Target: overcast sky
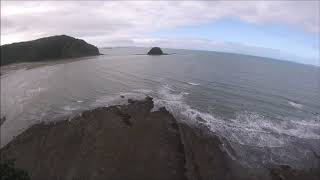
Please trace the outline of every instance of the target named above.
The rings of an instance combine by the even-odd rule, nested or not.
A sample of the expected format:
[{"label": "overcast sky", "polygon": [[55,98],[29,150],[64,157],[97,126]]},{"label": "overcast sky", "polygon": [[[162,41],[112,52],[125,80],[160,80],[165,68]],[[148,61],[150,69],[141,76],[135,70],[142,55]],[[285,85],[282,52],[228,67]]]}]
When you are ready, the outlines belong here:
[{"label": "overcast sky", "polygon": [[81,2],[63,1],[48,1],[44,2],[36,1],[31,2],[21,1],[1,1],[1,44],[30,40],[46,36],[64,34],[83,39],[100,47],[109,46],[157,46],[175,48],[210,50],[249,54],[289,60],[309,64],[319,65],[320,54],[319,50],[320,20],[320,1],[271,1],[169,1],[121,1],[115,2],[109,1]]}]

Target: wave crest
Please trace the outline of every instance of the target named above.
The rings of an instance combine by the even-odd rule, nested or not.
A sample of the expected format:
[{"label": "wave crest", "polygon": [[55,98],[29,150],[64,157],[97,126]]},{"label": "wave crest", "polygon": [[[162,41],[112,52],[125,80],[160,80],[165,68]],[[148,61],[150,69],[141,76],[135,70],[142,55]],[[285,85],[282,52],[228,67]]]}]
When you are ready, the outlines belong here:
[{"label": "wave crest", "polygon": [[[247,165],[254,166],[259,166],[270,163],[277,164],[290,164],[294,167],[298,167],[300,163],[308,160],[314,162],[313,152],[320,153],[320,139],[320,126],[319,117],[315,117],[310,120],[294,120],[288,117],[281,119],[274,119],[267,117],[255,112],[251,112],[247,111],[237,112],[235,118],[225,119],[217,117],[213,114],[202,112],[193,108],[183,101],[187,93],[185,92],[177,92],[171,86],[166,85],[158,90],[157,96],[154,100],[155,105],[154,110],[164,106],[169,111],[179,120],[188,123],[205,125],[208,129],[221,137],[236,151],[232,156],[236,157],[242,162]],[[248,158],[249,154],[252,157]]]}]

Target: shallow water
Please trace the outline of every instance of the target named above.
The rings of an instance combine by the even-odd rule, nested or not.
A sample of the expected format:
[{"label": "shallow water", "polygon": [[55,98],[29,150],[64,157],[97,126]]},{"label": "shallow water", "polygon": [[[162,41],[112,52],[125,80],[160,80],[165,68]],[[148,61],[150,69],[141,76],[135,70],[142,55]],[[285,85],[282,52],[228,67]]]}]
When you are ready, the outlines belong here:
[{"label": "shallow water", "polygon": [[[43,121],[55,120],[67,115],[75,115],[84,110],[100,106],[125,103],[128,98],[142,99],[147,95],[154,97],[155,108],[164,106],[180,121],[196,124],[201,123],[220,136],[225,141],[225,147],[233,158],[240,160],[245,165],[256,167],[272,164],[289,164],[295,167],[314,167],[318,163],[313,153],[320,154],[320,68],[316,67],[250,56],[200,51],[164,49],[168,53],[177,53],[173,55],[157,56],[136,55],[148,52],[147,48],[114,48],[99,50],[106,55],[94,57],[82,58],[78,61],[70,61],[63,63],[49,62],[45,65],[33,68],[7,68],[6,73],[1,76],[1,117],[6,116],[6,120],[1,128],[1,146],[5,145],[15,136],[33,124]],[[127,98],[123,100],[119,95],[123,95]]]}]

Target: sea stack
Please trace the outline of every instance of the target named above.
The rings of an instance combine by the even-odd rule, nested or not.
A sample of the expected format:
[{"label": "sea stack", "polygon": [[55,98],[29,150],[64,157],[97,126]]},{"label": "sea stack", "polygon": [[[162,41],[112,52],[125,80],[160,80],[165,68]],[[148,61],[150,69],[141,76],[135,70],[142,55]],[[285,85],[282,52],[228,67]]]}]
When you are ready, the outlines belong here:
[{"label": "sea stack", "polygon": [[148,53],[148,55],[163,55],[164,54],[160,47],[153,47]]},{"label": "sea stack", "polygon": [[12,63],[41,61],[53,59],[57,59],[72,58],[88,56],[100,55],[99,50],[96,46],[90,44],[81,39],[77,39],[66,35],[60,35],[56,36],[47,37],[31,41],[22,42],[10,44],[5,45],[1,46],[1,65],[4,65]]}]

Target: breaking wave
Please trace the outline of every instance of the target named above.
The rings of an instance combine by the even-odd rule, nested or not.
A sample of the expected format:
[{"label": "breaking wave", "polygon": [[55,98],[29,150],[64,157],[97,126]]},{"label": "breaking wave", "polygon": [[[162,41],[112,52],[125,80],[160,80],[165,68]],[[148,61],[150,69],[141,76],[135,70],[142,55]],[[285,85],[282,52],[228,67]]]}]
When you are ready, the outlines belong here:
[{"label": "breaking wave", "polygon": [[195,86],[197,86],[201,84],[191,82],[187,82],[187,84]]},{"label": "breaking wave", "polygon": [[166,85],[159,89],[154,100],[155,105],[154,110],[164,106],[169,111],[179,120],[186,123],[199,124],[205,125],[210,131],[221,137],[233,150],[227,152],[235,152],[231,155],[236,158],[245,165],[252,166],[261,166],[270,164],[289,164],[293,167],[301,168],[302,162],[308,161],[312,166],[317,163],[313,153],[320,154],[320,126],[319,115],[307,120],[297,120],[288,117],[283,119],[272,119],[255,112],[251,112],[245,111],[237,112],[235,118],[228,119],[224,119],[217,117],[213,114],[199,111],[193,108],[184,102],[184,98],[189,93],[176,91],[171,87]]},{"label": "breaking wave", "polygon": [[298,109],[302,109],[303,107],[303,105],[292,101],[288,101],[288,105],[289,104],[293,107]]},{"label": "breaking wave", "polygon": [[66,112],[60,114],[69,115],[72,113],[76,113],[82,110],[105,106],[128,104],[128,99],[141,100],[148,96],[153,97],[154,105],[153,111],[165,106],[167,110],[172,113],[175,118],[183,123],[204,126],[213,133],[219,136],[224,143],[223,148],[225,148],[229,155],[245,165],[254,167],[265,166],[272,164],[289,164],[293,167],[300,168],[299,166],[305,165],[307,160],[311,166],[317,163],[313,153],[320,154],[320,116],[315,116],[310,119],[301,120],[288,117],[274,119],[262,115],[256,112],[242,111],[236,112],[235,117],[227,119],[219,117],[212,113],[202,112],[192,107],[185,102],[186,97],[190,96],[189,92],[178,91],[169,85],[164,85],[155,90],[147,89],[137,89],[130,92],[121,92],[117,94],[109,95],[98,98],[90,103],[81,103],[85,100],[74,99],[75,104],[63,106],[62,110]]}]

